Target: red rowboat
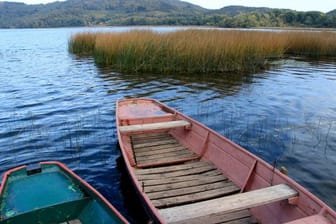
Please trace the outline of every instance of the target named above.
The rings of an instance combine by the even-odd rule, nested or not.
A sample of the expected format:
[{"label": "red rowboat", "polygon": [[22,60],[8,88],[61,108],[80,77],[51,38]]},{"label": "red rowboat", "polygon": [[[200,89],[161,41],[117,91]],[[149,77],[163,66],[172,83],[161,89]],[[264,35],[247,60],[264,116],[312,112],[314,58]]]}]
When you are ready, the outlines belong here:
[{"label": "red rowboat", "polygon": [[261,159],[219,134],[196,121],[157,101],[150,99],[128,99],[118,101],[116,112],[119,144],[130,176],[140,197],[143,201],[154,222],[163,223],[284,223],[290,224],[309,223],[336,223],[336,212],[319,199],[293,180]]}]

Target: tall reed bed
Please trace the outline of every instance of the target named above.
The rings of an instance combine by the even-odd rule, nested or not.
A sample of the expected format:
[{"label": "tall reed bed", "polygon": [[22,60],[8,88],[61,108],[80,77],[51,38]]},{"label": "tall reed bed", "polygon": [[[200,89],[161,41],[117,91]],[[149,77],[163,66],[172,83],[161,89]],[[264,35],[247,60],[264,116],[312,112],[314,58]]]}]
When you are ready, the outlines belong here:
[{"label": "tall reed bed", "polygon": [[174,73],[199,73],[236,72],[254,71],[265,68],[268,64],[269,60],[283,57],[287,53],[293,53],[302,55],[309,54],[306,52],[316,52],[320,49],[319,55],[325,54],[329,55],[336,52],[328,49],[336,49],[336,44],[330,40],[335,40],[336,35],[332,33],[286,32],[234,31],[206,30],[186,30],[167,33],[159,33],[151,31],[133,31],[118,33],[84,33],[78,34],[72,37],[69,42],[69,48],[71,52],[78,54],[83,54],[92,53],[97,64],[105,66],[111,66],[120,71],[153,72]]},{"label": "tall reed bed", "polygon": [[329,32],[323,31],[325,32],[289,32],[282,34],[288,38],[286,52],[288,54],[297,55],[301,55],[313,57],[323,57],[336,56],[336,32]]},{"label": "tall reed bed", "polygon": [[93,54],[95,46],[96,38],[96,36],[99,34],[91,33],[80,33],[71,37],[70,41],[69,42],[69,51],[75,54],[86,55],[88,55]]}]

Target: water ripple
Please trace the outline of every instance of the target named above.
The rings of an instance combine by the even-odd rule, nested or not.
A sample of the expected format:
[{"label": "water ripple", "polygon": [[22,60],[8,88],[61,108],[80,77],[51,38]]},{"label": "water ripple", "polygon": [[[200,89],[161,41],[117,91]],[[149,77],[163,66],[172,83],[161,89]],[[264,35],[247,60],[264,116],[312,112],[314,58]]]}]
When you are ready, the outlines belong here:
[{"label": "water ripple", "polygon": [[11,167],[22,164],[46,160],[58,160],[66,164],[100,191],[121,210],[124,215],[135,222],[137,216],[131,212],[136,204],[124,194],[120,186],[126,186],[122,165],[116,161],[121,155],[118,149],[115,122],[115,100],[127,97],[150,97],[158,99],[196,119],[228,137],[269,162],[278,161],[278,165],[287,167],[291,177],[298,181],[336,208],[336,178],[333,174],[336,162],[336,100],[335,96],[336,82],[336,64],[332,62],[322,62],[315,63],[293,59],[284,60],[270,70],[256,74],[194,75],[122,74],[109,69],[96,67],[92,58],[81,58],[67,53],[67,41],[71,34],[82,29],[67,29],[45,29],[0,31],[0,124],[0,144],[2,156],[0,158],[0,174]]}]

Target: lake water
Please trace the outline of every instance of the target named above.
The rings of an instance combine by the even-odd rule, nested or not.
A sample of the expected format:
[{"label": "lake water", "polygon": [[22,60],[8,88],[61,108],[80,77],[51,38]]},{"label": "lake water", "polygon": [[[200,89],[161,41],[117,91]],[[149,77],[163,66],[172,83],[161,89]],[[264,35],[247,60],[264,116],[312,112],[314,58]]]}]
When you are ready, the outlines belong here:
[{"label": "lake water", "polygon": [[[98,68],[91,58],[79,58],[68,53],[67,44],[71,35],[81,31],[96,30],[87,28],[64,28],[60,29],[40,29],[0,30],[0,176],[6,170],[14,166],[45,160],[57,160],[63,162],[96,188],[103,194],[132,222],[140,222],[134,208],[138,202],[128,195],[132,191],[126,187],[131,184],[127,180],[117,143],[115,119],[115,100],[127,97],[149,97],[157,99],[185,113],[231,139],[272,164],[276,163],[277,167],[285,166],[289,172],[289,176],[307,188],[331,206],[336,209],[336,129],[336,62],[330,61],[311,62],[298,59],[281,60],[269,70],[255,74],[243,75],[195,75],[191,76],[136,74],[121,74],[106,68]],[[98,30],[120,31],[130,29],[121,27]],[[154,29],[164,32],[172,28],[159,27]]]}]

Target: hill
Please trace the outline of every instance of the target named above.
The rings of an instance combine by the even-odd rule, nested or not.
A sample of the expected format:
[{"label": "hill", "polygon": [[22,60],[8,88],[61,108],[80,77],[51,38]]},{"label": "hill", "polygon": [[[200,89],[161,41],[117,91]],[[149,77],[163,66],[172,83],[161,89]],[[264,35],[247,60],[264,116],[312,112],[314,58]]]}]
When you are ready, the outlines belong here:
[{"label": "hill", "polygon": [[47,4],[31,5],[27,5],[22,3],[0,2],[0,27],[5,28],[40,27],[84,26],[103,25],[116,25],[159,24],[198,24],[193,19],[205,13],[207,10],[195,5],[176,0],[144,0],[140,1],[134,0],[69,0],[64,2],[56,2]]},{"label": "hill", "polygon": [[218,10],[215,11],[218,13],[220,13],[229,16],[235,16],[241,14],[252,13],[256,12],[261,13],[268,13],[272,12],[273,9],[264,7],[253,7],[235,6],[226,6],[228,7],[224,7]]},{"label": "hill", "polygon": [[140,1],[136,0],[69,0],[61,2],[56,2],[47,4],[29,5],[22,3],[4,2],[0,2],[0,28],[27,28],[50,27],[91,26],[135,25],[205,25],[225,27],[279,27],[283,26],[322,27],[336,27],[336,14],[333,10],[327,14],[319,12],[301,12],[285,9],[257,8],[252,7],[234,6],[225,7],[218,10],[211,10],[179,0],[144,0]]},{"label": "hill", "polygon": [[327,15],[332,16],[332,15],[336,15],[336,8],[335,10],[329,11],[327,14]]},{"label": "hill", "polygon": [[217,21],[216,26],[227,27],[238,27],[242,28],[259,27],[303,27],[326,28],[336,28],[336,14],[313,11],[304,12],[287,9],[258,8],[255,7],[229,6],[213,12],[220,20]]}]

